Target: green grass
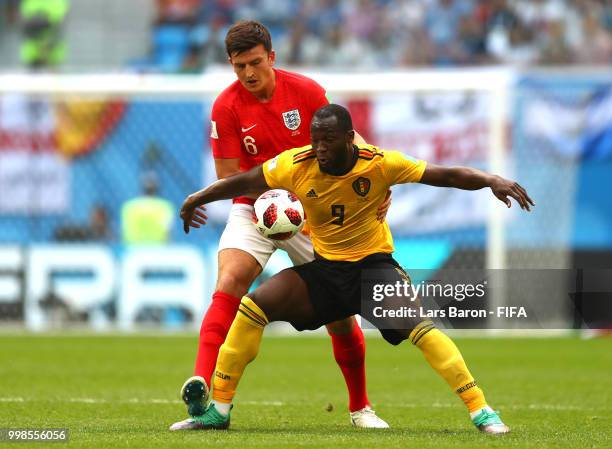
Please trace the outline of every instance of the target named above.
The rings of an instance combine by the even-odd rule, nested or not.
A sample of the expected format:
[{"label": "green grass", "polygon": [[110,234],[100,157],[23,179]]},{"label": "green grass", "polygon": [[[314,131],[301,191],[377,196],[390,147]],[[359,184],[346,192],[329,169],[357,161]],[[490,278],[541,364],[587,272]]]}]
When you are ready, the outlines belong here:
[{"label": "green grass", "polygon": [[[463,406],[426,363],[419,351],[407,344],[393,348],[380,339],[369,339],[367,365],[370,397],[379,415],[393,426],[390,431],[364,431],[349,427],[345,387],[326,338],[265,338],[258,359],[248,367],[237,396],[230,431],[171,433],[166,427],[185,416],[184,406],[177,401],[180,385],[191,372],[196,337],[46,336],[0,336],[0,427],[69,427],[70,442],[50,447],[91,448],[204,448],[298,447],[345,448],[463,448],[488,447],[579,448],[612,447],[612,341],[604,339],[459,339],[458,345],[493,407],[500,410],[503,418],[512,428],[512,433],[501,437],[482,436],[471,425]],[[0,447],[26,447],[6,443],[0,442]],[[334,405],[331,412],[326,411],[328,404]],[[49,446],[41,443],[27,447]]]}]

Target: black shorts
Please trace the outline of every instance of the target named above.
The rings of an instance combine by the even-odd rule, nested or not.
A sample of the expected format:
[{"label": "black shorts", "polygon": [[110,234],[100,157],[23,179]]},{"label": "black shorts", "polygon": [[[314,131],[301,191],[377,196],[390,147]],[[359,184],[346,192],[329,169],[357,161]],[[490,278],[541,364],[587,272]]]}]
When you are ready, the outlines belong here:
[{"label": "black shorts", "polygon": [[[335,261],[316,259],[311,262],[291,268],[304,280],[307,286],[310,300],[316,314],[316,318],[312,322],[290,323],[299,331],[307,329],[312,330],[334,321],[340,320],[356,314],[362,314],[362,287],[364,270],[374,270],[378,272],[383,272],[386,282],[404,281],[409,280],[407,275],[391,255],[386,253],[375,253],[357,262]],[[408,334],[414,323],[397,323],[385,324],[372,320],[371,323],[378,328],[385,340],[395,345],[408,338]]]}]

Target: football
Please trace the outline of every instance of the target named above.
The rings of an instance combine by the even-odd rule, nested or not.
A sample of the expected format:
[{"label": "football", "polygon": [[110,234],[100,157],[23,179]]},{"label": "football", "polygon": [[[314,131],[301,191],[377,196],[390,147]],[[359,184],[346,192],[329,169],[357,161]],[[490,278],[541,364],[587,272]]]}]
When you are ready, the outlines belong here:
[{"label": "football", "polygon": [[295,194],[281,189],[274,189],[263,193],[256,201],[254,205],[254,211],[253,222],[258,231],[265,237],[275,240],[287,240],[300,232],[304,225],[304,211],[301,203]]}]

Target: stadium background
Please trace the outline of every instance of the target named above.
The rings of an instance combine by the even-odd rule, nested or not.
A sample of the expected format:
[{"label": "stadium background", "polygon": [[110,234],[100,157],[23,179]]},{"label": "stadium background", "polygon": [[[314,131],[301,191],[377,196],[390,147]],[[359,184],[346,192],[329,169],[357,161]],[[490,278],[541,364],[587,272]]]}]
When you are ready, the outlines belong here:
[{"label": "stadium background", "polygon": [[[346,423],[343,387],[325,339],[286,337],[287,328],[264,343],[261,358],[248,370],[235,418],[237,431],[227,436],[167,436],[166,425],[181,417],[182,407],[175,390],[190,372],[201,314],[208,305],[216,277],[216,246],[230,203],[214,205],[209,228],[184,236],[177,215],[167,242],[155,246],[125,244],[121,230],[121,210],[125,202],[140,195],[145,181],[156,180],[162,197],[177,210],[186,194],[215,179],[208,140],[210,107],[217,92],[234,77],[226,63],[222,40],[227,27],[238,18],[261,19],[272,31],[278,66],[302,71],[320,80],[334,79],[331,99],[349,106],[360,134],[380,147],[400,149],[436,163],[496,167],[525,186],[538,205],[531,214],[506,209],[486,192],[467,193],[413,186],[395,188],[388,218],[394,233],[398,259],[405,267],[427,269],[501,267],[610,269],[612,264],[612,203],[609,197],[612,161],[612,6],[608,0],[519,0],[317,0],[313,2],[260,0],[5,0],[0,2],[0,373],[0,427],[71,427],[73,447],[179,447],[230,442],[242,446],[372,447],[407,445],[422,447],[474,447],[475,437],[458,405],[413,351],[393,352],[375,333],[368,334],[368,377],[378,409],[395,430],[385,435],[352,433]],[[610,437],[610,339],[584,340],[566,330],[575,324],[572,314],[554,308],[546,294],[534,298],[545,308],[536,327],[564,327],[563,337],[531,339],[532,331],[500,335],[479,330],[457,342],[515,431],[507,440],[517,447],[608,447]],[[56,48],[48,54],[26,51],[27,29],[36,29],[36,4],[46,8]],[[504,130],[499,153],[492,158],[492,125]],[[264,274],[271,275],[289,262],[277,253]],[[502,89],[488,90],[488,81],[495,81]],[[410,389],[400,374],[410,373]],[[501,241],[501,255],[490,248]]]},{"label": "stadium background", "polygon": [[[210,106],[219,88],[233,79],[223,55],[223,35],[231,22],[244,17],[259,18],[271,28],[280,68],[294,66],[320,80],[331,73],[350,84],[365,75],[351,92],[330,90],[331,100],[346,104],[353,112],[356,128],[366,139],[382,147],[400,149],[435,163],[471,165],[491,170],[491,126],[501,123],[503,164],[495,168],[525,184],[539,205],[532,214],[502,213],[502,259],[488,251],[492,232],[491,212],[497,205],[486,193],[439,191],[422,186],[396,187],[389,218],[396,240],[397,258],[407,268],[609,268],[612,252],[612,207],[606,187],[612,163],[612,90],[610,82],[610,5],[600,1],[577,2],[375,1],[270,2],[266,1],[176,1],[46,2],[62,55],[37,64],[25,52],[29,7],[35,10],[36,1],[2,3],[1,42],[2,72],[22,75],[3,79],[0,97],[0,250],[3,254],[0,313],[3,322],[41,329],[49,325],[39,304],[47,298],[51,308],[64,310],[56,318],[60,326],[90,322],[111,329],[137,288],[139,320],[174,327],[196,322],[214,287],[216,242],[224,223],[229,203],[212,206],[212,225],[204,232],[186,237],[176,220],[166,245],[145,249],[126,244],[121,232],[121,208],[125,202],[140,195],[145,178],[157,180],[160,196],[178,208],[186,194],[215,179],[208,140]],[[78,74],[73,95],[53,93],[49,81],[38,82],[45,94],[28,97],[29,73]],[[160,73],[175,81],[179,73],[185,81],[160,82],[149,92],[116,94],[125,73],[144,79]],[[472,86],[504,78],[501,94],[507,101],[503,112],[495,112],[492,93]],[[147,250],[148,267],[139,265],[126,276],[129,254]],[[107,74],[93,97],[78,86],[96,84],[87,73]],[[84,254],[94,258],[88,266],[62,266],[63,260]],[[410,84],[429,76],[436,77],[425,89],[410,91]],[[267,269],[269,275],[288,263],[281,253]],[[162,87],[185,84],[191,86],[187,96]],[[168,253],[184,259],[168,267]],[[183,271],[194,259],[200,270]],[[395,75],[392,81],[380,81],[383,73]],[[464,78],[472,78],[471,88],[462,88]]]}]

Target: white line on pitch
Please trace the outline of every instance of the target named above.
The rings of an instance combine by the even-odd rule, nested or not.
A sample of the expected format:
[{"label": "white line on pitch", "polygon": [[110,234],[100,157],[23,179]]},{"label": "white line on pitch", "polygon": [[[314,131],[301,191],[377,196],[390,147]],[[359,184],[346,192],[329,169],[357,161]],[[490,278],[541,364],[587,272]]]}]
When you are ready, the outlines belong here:
[{"label": "white line on pitch", "polygon": [[[527,409],[534,410],[541,409],[553,411],[610,411],[612,409],[608,407],[583,407],[574,405],[552,404],[531,404],[527,405],[508,405],[499,407],[502,409],[510,409],[523,410]],[[453,408],[457,406],[456,404],[446,403],[434,403],[429,405],[421,404],[385,404],[386,406],[404,408],[423,408],[427,407],[436,408]]]},{"label": "white line on pitch", "polygon": [[[88,398],[72,398],[60,399],[54,398],[48,400],[63,402],[89,404],[115,404],[119,403],[124,404],[182,404],[182,400],[176,400],[156,398],[145,399],[137,398],[114,400],[99,398]],[[527,405],[507,405],[499,408],[522,410],[529,409],[534,410],[541,409],[555,411],[610,411],[612,409],[608,407],[583,407],[574,405],[552,404],[531,404]],[[451,408],[458,407],[458,404],[436,402],[431,404],[417,404],[405,403],[399,404],[387,403],[384,405],[388,407],[409,408]],[[287,403],[280,401],[240,401],[239,405],[270,406],[285,406]],[[19,403],[36,401],[40,401],[42,398],[6,397],[0,397],[0,403]]]},{"label": "white line on pitch", "polygon": [[[72,398],[60,399],[54,398],[48,400],[63,402],[89,404],[110,404],[115,403],[132,404],[183,404],[182,400],[158,399],[155,398],[147,399],[134,398],[114,400],[99,398],[88,398]],[[16,403],[38,401],[42,399],[40,398],[6,397],[4,398],[0,397],[0,402],[7,403]],[[280,401],[241,401],[240,403],[246,405],[280,406],[284,406],[286,404]]]}]

